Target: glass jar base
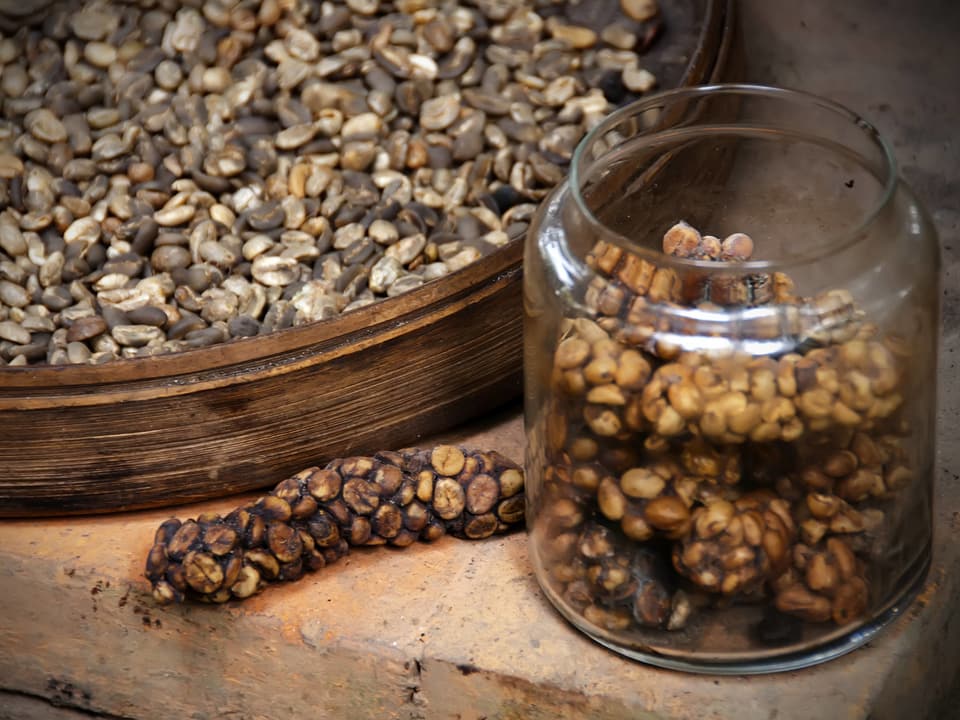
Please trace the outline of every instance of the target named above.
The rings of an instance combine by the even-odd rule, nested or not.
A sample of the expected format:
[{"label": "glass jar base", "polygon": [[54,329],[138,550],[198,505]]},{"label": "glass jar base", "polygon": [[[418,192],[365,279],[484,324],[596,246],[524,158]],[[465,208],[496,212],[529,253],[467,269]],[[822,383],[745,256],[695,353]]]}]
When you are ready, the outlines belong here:
[{"label": "glass jar base", "polygon": [[541,587],[553,605],[566,620],[597,643],[625,657],[656,667],[694,673],[720,675],[756,675],[799,670],[838,658],[865,645],[906,612],[924,585],[930,566],[932,552],[929,547],[904,574],[898,587],[902,590],[880,609],[870,621],[856,626],[852,629],[838,628],[836,632],[826,636],[814,645],[810,644],[802,648],[781,648],[761,653],[755,652],[710,657],[698,652],[695,657],[683,656],[681,652],[672,653],[662,648],[628,646],[616,641],[603,630],[587,622],[554,593],[545,577],[539,578]]}]

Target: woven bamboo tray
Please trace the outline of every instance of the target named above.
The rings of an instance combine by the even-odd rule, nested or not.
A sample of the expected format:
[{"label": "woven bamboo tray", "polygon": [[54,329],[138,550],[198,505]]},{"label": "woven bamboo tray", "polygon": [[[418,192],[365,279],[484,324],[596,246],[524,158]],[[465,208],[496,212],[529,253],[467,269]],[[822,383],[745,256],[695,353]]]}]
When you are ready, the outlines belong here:
[{"label": "woven bamboo tray", "polygon": [[[172,355],[119,361],[102,366],[0,367],[0,518],[119,511],[188,502],[270,486],[292,472],[334,457],[405,446],[482,414],[517,397],[521,393],[522,339],[521,285],[522,242],[517,240],[474,264],[413,291],[331,320]],[[737,67],[732,0],[663,0],[666,32],[647,59],[662,88],[727,80]],[[571,20],[576,17],[585,3],[570,8]]]}]

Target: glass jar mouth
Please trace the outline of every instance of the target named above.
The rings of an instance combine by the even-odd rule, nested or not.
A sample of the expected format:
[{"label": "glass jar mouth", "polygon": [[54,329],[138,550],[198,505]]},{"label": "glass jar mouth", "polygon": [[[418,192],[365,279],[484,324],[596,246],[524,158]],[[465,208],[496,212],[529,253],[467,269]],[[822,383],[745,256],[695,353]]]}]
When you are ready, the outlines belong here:
[{"label": "glass jar mouth", "polygon": [[[870,206],[861,212],[858,222],[826,236],[818,249],[784,260],[746,260],[735,263],[737,273],[782,271],[814,262],[821,262],[865,239],[867,230],[893,198],[898,180],[898,171],[892,147],[872,124],[841,104],[803,91],[753,84],[716,84],[663,91],[638,100],[613,112],[587,133],[575,149],[571,162],[568,189],[579,218],[593,233],[661,266],[673,266],[679,269],[696,268],[709,274],[731,270],[730,264],[701,259],[678,257],[642,246],[611,227],[598,217],[583,191],[590,177],[591,154],[604,142],[607,135],[634,118],[640,118],[646,113],[664,111],[682,104],[720,98],[734,101],[758,98],[789,107],[813,109],[845,122],[879,154],[876,176],[880,186]],[[735,136],[739,130],[750,128],[753,132],[763,133],[774,129],[763,124],[743,124],[734,117],[730,122],[667,124],[644,131],[629,140],[649,146],[668,138],[674,139],[684,134],[690,137]],[[818,139],[843,150],[843,145],[837,143],[825,134]]]}]

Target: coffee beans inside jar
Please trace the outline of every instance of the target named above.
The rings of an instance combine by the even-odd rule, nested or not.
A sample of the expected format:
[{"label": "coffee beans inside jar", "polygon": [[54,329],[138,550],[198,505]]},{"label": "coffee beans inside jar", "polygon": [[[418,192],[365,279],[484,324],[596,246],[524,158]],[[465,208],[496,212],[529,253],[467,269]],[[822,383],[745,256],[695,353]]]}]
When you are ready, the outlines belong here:
[{"label": "coffee beans inside jar", "polygon": [[859,114],[827,100],[778,88],[721,85],[665,91],[639,100],[608,117],[581,142],[568,179],[541,205],[527,236],[524,261],[526,477],[532,565],[545,596],[573,626],[620,654],[657,666],[694,672],[749,674],[795,670],[838,657],[868,643],[885,628],[917,616],[904,610],[918,593],[936,593],[936,583],[926,582],[933,546],[940,268],[938,243],[921,205],[899,178],[890,145]]},{"label": "coffee beans inside jar", "polygon": [[537,202],[565,176],[576,143],[614,107],[654,87],[640,57],[659,26],[655,3],[617,3],[614,21],[602,28],[583,27],[565,17],[565,4],[546,0],[503,2],[442,0],[204,2],[87,2],[52,2],[35,16],[14,19],[0,39],[0,365],[92,363],[181,351],[321,320],[406,292],[469,264],[524,234]]},{"label": "coffee beans inside jar", "polygon": [[[850,625],[889,595],[898,578],[898,533],[914,507],[910,425],[903,411],[912,351],[899,337],[881,331],[843,288],[806,298],[787,274],[736,270],[754,259],[754,241],[744,232],[718,239],[680,221],[663,234],[663,255],[702,262],[683,271],[604,241],[595,242],[584,263],[593,273],[585,287],[582,314],[561,319],[550,362],[543,367],[544,399],[542,445],[529,449],[543,480],[532,492],[532,544],[548,590],[560,607],[604,637],[635,638],[641,648],[655,638],[659,648],[699,643],[713,613],[724,612],[750,633],[741,639],[725,637],[726,647],[745,650]],[[738,344],[709,324],[718,313],[740,309]],[[804,343],[772,352],[748,352],[787,337],[804,337]]]}]

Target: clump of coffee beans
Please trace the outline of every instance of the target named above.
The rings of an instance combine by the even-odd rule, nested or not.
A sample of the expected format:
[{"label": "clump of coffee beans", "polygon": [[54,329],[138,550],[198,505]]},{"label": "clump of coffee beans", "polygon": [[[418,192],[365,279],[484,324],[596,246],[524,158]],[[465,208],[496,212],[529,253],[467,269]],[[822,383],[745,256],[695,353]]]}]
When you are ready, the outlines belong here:
[{"label": "clump of coffee beans", "polygon": [[173,518],[159,526],[144,569],[158,603],[167,604],[188,599],[218,603],[251,597],[273,583],[298,580],[305,572],[316,571],[346,555],[351,547],[385,545],[405,547],[417,541],[431,542],[447,534],[466,539],[481,539],[521,527],[524,517],[524,477],[519,466],[497,453],[465,450],[456,446],[442,445],[427,450],[384,451],[371,456],[336,459],[323,468],[308,468],[279,483],[270,493],[223,516],[208,513],[185,521]]},{"label": "clump of coffee beans", "polygon": [[[598,241],[587,260],[595,275],[585,294],[588,315],[564,320],[553,357],[546,422],[543,486],[531,526],[553,592],[589,623],[608,632],[650,627],[680,631],[705,607],[745,601],[811,622],[845,624],[859,619],[883,592],[884,550],[894,505],[913,479],[906,442],[909,430],[902,416],[907,348],[866,321],[849,292],[836,289],[808,299],[797,295],[794,282],[783,273],[738,273],[737,265],[752,258],[755,242],[743,232],[717,239],[681,222],[665,232],[661,248],[667,256],[719,263],[713,273],[645,258],[617,245]],[[787,349],[763,354],[698,341],[712,334],[680,311],[687,307],[716,313],[768,308],[739,323],[743,337],[762,342],[786,333],[798,340]],[[775,314],[776,329],[764,324]]]}]

